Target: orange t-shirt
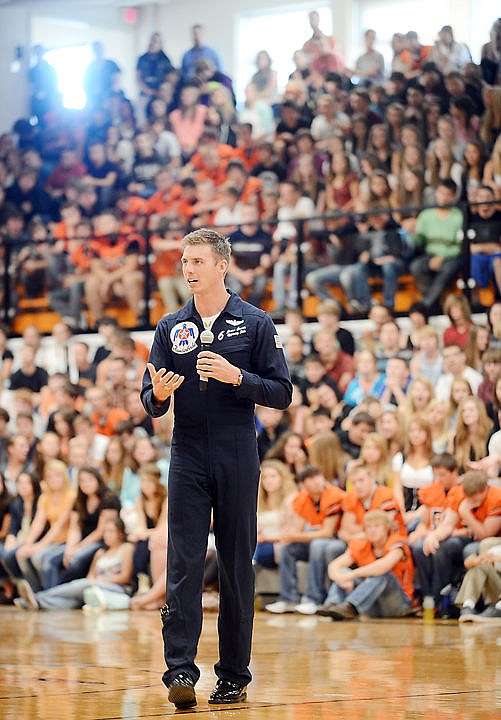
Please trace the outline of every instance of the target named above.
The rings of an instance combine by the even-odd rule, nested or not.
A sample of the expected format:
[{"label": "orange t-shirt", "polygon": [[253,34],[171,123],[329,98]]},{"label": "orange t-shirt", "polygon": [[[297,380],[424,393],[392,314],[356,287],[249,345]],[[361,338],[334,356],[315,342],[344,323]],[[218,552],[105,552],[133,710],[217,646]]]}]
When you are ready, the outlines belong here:
[{"label": "orange t-shirt", "polygon": [[[222,160],[228,160],[232,158],[234,154],[234,148],[228,145],[219,143],[217,146],[217,152],[219,156]],[[196,151],[190,159],[189,163],[193,168],[197,170],[201,170],[205,168],[204,160],[203,159],[203,155],[200,151]]]},{"label": "orange t-shirt", "polygon": [[259,162],[259,154],[256,148],[246,148],[238,147],[234,149],[233,158],[240,161],[244,166],[249,173],[255,165]]},{"label": "orange t-shirt", "polygon": [[[448,507],[449,501],[449,495],[456,487],[455,485],[447,494],[441,482],[436,481],[428,485],[418,489],[418,497],[421,505],[426,506],[427,511],[426,522],[427,529],[435,529],[440,522],[444,510]],[[461,527],[461,523],[458,523],[459,527]]]},{"label": "orange t-shirt", "polygon": [[148,214],[165,213],[172,209],[174,207],[174,203],[180,198],[181,186],[178,184],[173,186],[173,187],[169,193],[162,192],[158,192],[151,196],[147,201],[147,210]]},{"label": "orange t-shirt", "polygon": [[240,197],[240,202],[245,203],[250,201],[257,195],[261,192],[262,188],[262,182],[257,178],[253,177],[249,177],[244,187]]},{"label": "orange t-shirt", "polygon": [[317,527],[322,525],[325,518],[341,513],[342,502],[345,495],[344,491],[334,486],[329,485],[324,490],[318,504],[315,504],[309,493],[305,490],[299,492],[292,502],[292,507],[295,513],[301,517],[312,527]]},{"label": "orange t-shirt", "polygon": [[342,506],[343,512],[349,512],[353,513],[357,524],[360,526],[367,511],[372,510],[395,511],[394,516],[399,528],[399,533],[403,536],[407,535],[406,527],[396,499],[391,488],[384,486],[377,486],[375,491],[371,499],[369,507],[366,509],[360,499],[353,490],[345,494]]},{"label": "orange t-shirt", "polygon": [[70,255],[70,261],[76,268],[82,272],[87,272],[91,269],[92,261],[94,256],[91,248],[92,244],[84,240]]},{"label": "orange t-shirt", "polygon": [[[391,534],[384,545],[383,556],[387,555],[391,551],[400,547],[404,553],[404,557],[395,564],[391,571],[398,581],[407,596],[412,600],[414,591],[413,586],[413,576],[414,568],[410,550],[406,543],[405,538],[399,535]],[[374,553],[373,547],[369,540],[353,540],[348,543],[348,552],[356,564],[360,567],[370,564],[378,559]]]},{"label": "orange t-shirt", "polygon": [[[69,488],[63,495],[55,499],[50,492],[43,492],[39,497],[38,507],[45,512],[49,526],[52,527],[65,512],[72,509],[76,498],[76,494],[73,488]],[[66,541],[69,524],[69,514],[67,524],[61,530],[58,536],[52,540],[53,543],[63,543]]]},{"label": "orange t-shirt", "polygon": [[[501,487],[489,486],[485,498],[479,507],[473,509],[472,512],[478,522],[483,522],[489,517],[501,516]],[[458,485],[449,491],[448,498],[448,505],[454,512],[458,513],[460,504],[466,498],[462,485]]]},{"label": "orange t-shirt", "polygon": [[89,415],[94,425],[95,430],[99,434],[111,437],[114,433],[116,425],[120,421],[129,419],[129,413],[122,409],[118,408],[112,408],[104,418],[94,412]]}]

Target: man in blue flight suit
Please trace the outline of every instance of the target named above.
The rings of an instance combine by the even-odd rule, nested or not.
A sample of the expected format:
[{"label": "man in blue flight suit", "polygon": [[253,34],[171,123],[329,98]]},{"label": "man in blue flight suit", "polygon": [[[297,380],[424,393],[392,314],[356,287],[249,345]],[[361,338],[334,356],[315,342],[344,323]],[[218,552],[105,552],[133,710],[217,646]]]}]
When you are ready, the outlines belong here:
[{"label": "man in blue flight suit", "polygon": [[218,680],[209,700],[211,704],[239,702],[246,699],[246,688],[251,679],[249,668],[254,602],[254,581],[252,558],[256,543],[256,507],[259,470],[254,414],[255,403],[284,410],[291,403],[292,387],[281,343],[271,319],[262,311],[226,290],[224,282],[230,259],[231,245],[218,232],[202,229],[186,235],[182,260],[183,274],[193,296],[182,309],[161,319],[156,330],[141,393],[142,405],[154,418],[167,412],[171,396],[175,391],[174,424],[169,480],[168,551],[166,604],[162,610],[164,651],[167,668],[163,680],[169,691],[169,699],[178,709],[196,705],[195,685],[200,675],[195,659],[202,623],[201,597],[205,557],[212,510],[220,576],[219,657],[215,670]]}]

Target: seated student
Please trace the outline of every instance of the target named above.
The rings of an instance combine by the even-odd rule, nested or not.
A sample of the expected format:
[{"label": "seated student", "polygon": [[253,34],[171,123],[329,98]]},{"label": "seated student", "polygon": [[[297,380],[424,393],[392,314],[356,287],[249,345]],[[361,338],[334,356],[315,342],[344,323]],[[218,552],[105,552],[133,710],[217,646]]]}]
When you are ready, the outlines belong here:
[{"label": "seated student", "polygon": [[270,256],[272,245],[272,239],[270,235],[259,227],[259,211],[254,203],[243,203],[241,210],[241,227],[230,234],[229,238],[232,248],[232,254],[227,279],[228,288],[239,294],[245,288],[248,292],[248,301],[252,304],[259,306],[264,296],[268,280],[268,272],[271,267],[271,260]]},{"label": "seated student", "polygon": [[411,381],[409,366],[408,361],[401,355],[397,355],[387,359],[384,387],[379,399],[382,405],[389,405],[398,406],[399,410],[404,411],[407,404],[407,395],[410,387]]},{"label": "seated student", "polygon": [[382,510],[388,514],[392,524],[392,530],[403,536],[407,534],[404,522],[396,499],[391,488],[377,484],[375,475],[367,465],[360,461],[354,461],[348,468],[346,478],[347,485],[349,489],[342,501],[342,508],[343,514],[337,535],[347,544],[352,540],[365,538],[363,527],[363,519],[369,510]]},{"label": "seated student", "polygon": [[[280,585],[280,600],[265,607],[268,612],[280,614],[298,611],[304,614],[314,614],[317,605],[321,604],[325,597],[325,576],[322,571],[320,578],[315,573],[317,566],[312,556],[318,547],[323,560],[326,542],[331,546],[331,557],[335,557],[344,551],[345,544],[335,537],[341,514],[341,503],[345,493],[335,486],[329,486],[317,467],[307,465],[297,478],[303,488],[296,496],[292,502],[293,517],[282,531],[279,565]],[[310,561],[309,565],[305,599],[301,602],[297,580],[296,564],[298,560]]]},{"label": "seated student", "polygon": [[461,242],[460,233],[463,223],[463,214],[458,208],[450,207],[455,202],[457,187],[453,179],[440,180],[436,190],[436,201],[439,208],[430,208],[421,212],[418,217],[415,236],[413,241],[415,246],[423,248],[423,253],[412,261],[410,269],[418,288],[423,295],[422,303],[428,308],[434,306],[440,298],[442,292],[448,288],[460,269],[461,261]]},{"label": "seated student", "polygon": [[[439,557],[424,556],[423,547],[426,537],[437,528],[448,505],[448,498],[449,492],[460,484],[457,461],[452,454],[445,452],[434,454],[431,460],[433,471],[433,482],[417,490],[420,503],[419,514],[420,522],[409,535],[408,540],[416,567],[419,568],[420,590],[422,597],[434,595],[433,588],[437,585],[439,590],[447,584],[447,578],[439,577],[441,570]],[[439,602],[438,593],[435,601]],[[445,563],[448,557],[444,556]]]},{"label": "seated student", "polygon": [[349,417],[349,425],[347,429],[337,431],[343,449],[352,459],[358,459],[361,451],[361,447],[367,435],[375,430],[375,422],[371,415],[364,411],[360,411]]},{"label": "seated student", "polygon": [[440,348],[438,331],[432,326],[426,325],[417,332],[419,344],[419,349],[414,354],[410,362],[410,369],[412,377],[420,377],[427,378],[435,387],[443,371],[442,358]]},{"label": "seated student", "polygon": [[355,364],[352,356],[343,351],[333,331],[327,328],[324,328],[317,331],[313,336],[313,345],[323,364],[326,374],[335,382],[341,393],[344,393],[355,374]]},{"label": "seated student", "polygon": [[0,546],[0,566],[7,574],[10,579],[4,585],[5,596],[9,599],[13,597],[15,580],[23,576],[17,563],[15,555],[18,548],[29,531],[31,524],[36,513],[38,501],[41,493],[40,484],[35,476],[21,471],[16,482],[16,489],[17,493],[8,506],[9,524],[3,547]]},{"label": "seated student", "polygon": [[122,227],[118,214],[112,210],[104,210],[96,219],[96,238],[91,244],[92,263],[85,282],[85,294],[90,311],[97,325],[104,314],[104,306],[112,295],[123,298],[138,318],[141,314],[141,302],[143,298],[143,274],[140,268],[141,237],[136,233],[129,233]]},{"label": "seated student", "polygon": [[389,359],[398,356],[406,360],[410,360],[412,356],[411,351],[402,348],[402,339],[398,323],[393,319],[389,319],[382,323],[380,328],[379,337],[380,345],[375,349],[374,353],[377,359],[377,370],[382,373],[386,372],[386,366]]},{"label": "seated student", "polygon": [[352,620],[363,614],[375,617],[401,617],[409,614],[413,597],[413,566],[411,554],[404,537],[392,532],[392,523],[386,512],[379,510],[371,510],[364,516],[363,523],[364,539],[353,540],[349,542],[347,551],[329,564],[329,577],[333,582],[329,590],[325,604],[317,610],[317,614],[330,617],[334,620]]},{"label": "seated student", "polygon": [[375,355],[369,350],[361,350],[355,354],[355,365],[356,373],[354,379],[349,383],[344,396],[345,403],[354,407],[358,405],[368,395],[379,398],[383,390],[384,384],[384,375],[380,374],[377,369],[377,361]]},{"label": "seated student", "polygon": [[[501,618],[501,536],[492,538],[486,538],[479,543],[479,555],[469,555],[464,562],[467,571],[455,600],[455,604],[460,608],[459,622],[499,622]],[[484,612],[477,612],[476,607],[481,598],[485,606]]]},{"label": "seated student", "polygon": [[258,454],[261,462],[267,453],[282,433],[288,429],[289,425],[284,411],[279,410],[262,406],[256,406],[257,432],[257,436]]},{"label": "seated student", "polygon": [[445,346],[442,351],[443,367],[443,373],[439,378],[435,387],[435,395],[438,399],[442,399],[447,401],[451,400],[452,394],[452,389],[454,382],[460,379],[467,381],[471,390],[471,394],[477,394],[480,385],[483,379],[481,373],[466,365],[466,358],[465,351],[458,346],[454,344]]},{"label": "seated student", "polygon": [[334,333],[337,340],[342,351],[353,356],[355,351],[355,342],[352,333],[345,328],[340,327],[341,308],[338,302],[331,298],[322,301],[317,308],[317,319],[322,329],[327,329]]},{"label": "seated student", "polygon": [[[393,472],[391,466],[391,459],[387,439],[377,432],[370,432],[365,438],[361,447],[359,461],[352,461],[349,466],[355,468],[358,462],[362,462],[370,470],[376,481],[377,485],[382,486],[391,487],[393,483]],[[347,490],[353,490],[350,486]]]},{"label": "seated student", "polygon": [[118,497],[109,490],[99,472],[91,466],[84,466],[78,473],[78,487],[76,501],[70,517],[70,522],[67,539],[65,545],[61,547],[60,552],[51,558],[47,574],[46,587],[49,588],[76,579],[85,577],[89,569],[94,555],[103,545],[103,530],[104,524],[108,519],[118,516],[120,509],[120,503]]},{"label": "seated student", "polygon": [[501,293],[501,213],[495,204],[490,204],[496,199],[494,189],[488,185],[483,185],[475,190],[475,202],[486,203],[474,206],[469,224],[469,236],[472,230],[474,235],[470,243],[471,263],[471,275],[479,288],[487,288],[490,280],[494,279],[498,297]]},{"label": "seated student", "polygon": [[150,548],[150,540],[155,537],[160,537],[165,550],[167,543],[167,489],[162,483],[161,470],[155,462],[143,463],[139,469],[140,483],[140,496],[136,501],[134,507],[136,522],[133,532],[129,534],[129,540],[135,543],[134,554],[134,577],[137,578],[141,574],[148,576],[155,582],[165,569],[166,552],[161,553],[160,558],[152,555]]},{"label": "seated student", "polygon": [[45,463],[43,475],[44,490],[39,499],[36,514],[32,522],[30,529],[23,542],[16,550],[16,560],[25,578],[36,591],[46,586],[47,576],[51,558],[60,551],[62,544],[66,541],[71,511],[75,500],[75,492],[72,487],[66,465],[61,461],[54,458]]},{"label": "seated student", "polygon": [[458,407],[458,413],[456,431],[451,434],[448,450],[454,453],[461,473],[469,469],[472,463],[484,459],[488,454],[488,444],[493,424],[486,411],[485,405],[478,397],[466,396],[461,401]]},{"label": "seated student", "polygon": [[398,287],[398,279],[406,270],[406,259],[410,253],[408,245],[404,242],[400,226],[393,219],[390,213],[373,211],[368,217],[369,230],[360,240],[366,244],[358,259],[354,280],[357,300],[366,308],[370,308],[372,303],[372,296],[369,281],[369,277],[383,277],[383,304],[393,311],[395,302],[395,297]]},{"label": "seated student", "polygon": [[394,493],[404,514],[405,522],[410,530],[419,521],[419,500],[418,489],[430,484],[433,480],[433,470],[431,465],[432,451],[432,444],[431,427],[426,419],[416,415],[409,423],[407,430],[407,443],[404,455],[395,457],[392,464],[392,468],[394,472]]},{"label": "seated student", "polygon": [[261,465],[261,472],[258,499],[258,510],[257,514],[258,530],[258,539],[253,561],[257,565],[270,568],[277,568],[280,555],[280,545],[281,535],[284,525],[287,521],[287,517],[291,512],[291,500],[296,493],[296,489],[292,475],[284,464],[278,460],[265,460]]},{"label": "seated student", "polygon": [[19,586],[20,597],[15,603],[20,607],[31,610],[54,610],[80,608],[84,605],[113,609],[118,607],[122,609],[129,607],[133,566],[132,558],[133,552],[133,545],[127,542],[124,524],[118,517],[106,522],[103,528],[103,539],[105,547],[97,551],[86,578],[79,579],[36,593],[27,582],[21,582]]},{"label": "seated student", "polygon": [[278,459],[284,463],[292,474],[296,482],[298,476],[307,464],[308,452],[301,434],[291,430],[285,430],[278,438],[274,444],[266,454],[264,459]]},{"label": "seated student", "polygon": [[469,471],[463,475],[463,483],[453,487],[448,491],[446,505],[437,526],[426,534],[422,546],[414,547],[413,556],[421,578],[427,578],[429,593],[435,600],[436,607],[440,601],[440,591],[449,584],[457,585],[464,572],[463,561],[468,555],[475,553],[480,540],[498,535],[501,529],[501,488],[487,485],[487,475],[478,471]]}]

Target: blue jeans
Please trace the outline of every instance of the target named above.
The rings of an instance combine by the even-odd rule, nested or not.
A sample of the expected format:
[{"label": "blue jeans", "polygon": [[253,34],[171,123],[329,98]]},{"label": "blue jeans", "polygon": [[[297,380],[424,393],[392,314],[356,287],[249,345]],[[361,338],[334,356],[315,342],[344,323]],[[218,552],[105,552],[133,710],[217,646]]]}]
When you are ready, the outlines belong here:
[{"label": "blue jeans", "polygon": [[[297,263],[288,264],[282,261],[277,261],[274,266],[273,271],[273,298],[276,310],[282,310],[286,307],[290,309],[296,307],[297,301]],[[287,292],[287,278],[289,275],[289,288]]]},{"label": "blue jeans", "polygon": [[104,546],[102,542],[97,542],[87,546],[74,554],[68,567],[63,567],[63,557],[66,550],[66,545],[63,545],[57,553],[51,556],[45,574],[45,588],[47,589],[77,579],[86,577],[93,559],[95,552]]},{"label": "blue jeans", "polygon": [[444,259],[440,268],[438,271],[431,270],[429,264],[433,256],[425,254],[413,260],[410,267],[410,271],[414,277],[416,286],[423,295],[421,302],[425,305],[429,307],[433,306],[440,298],[442,292],[449,288],[461,268],[461,258],[459,257]]},{"label": "blue jeans", "polygon": [[47,587],[47,577],[50,567],[51,559],[59,554],[64,547],[63,543],[52,543],[37,552],[30,558],[16,559],[24,577],[35,591]]},{"label": "blue jeans", "polygon": [[[356,265],[339,265],[333,264],[327,266],[321,267],[310,272],[306,276],[305,283],[314,294],[322,300],[327,299],[332,299],[332,295],[329,290],[328,285],[341,286],[348,300],[350,300],[358,297],[355,285]],[[366,304],[370,307],[370,301]]]},{"label": "blue jeans", "polygon": [[327,575],[327,568],[328,562],[344,552],[347,544],[336,538],[319,538],[309,542],[299,542],[281,545],[279,566],[280,584],[280,596],[283,600],[294,603],[299,603],[301,598],[298,586],[296,562],[300,560],[309,562],[305,596],[316,604],[322,604],[326,594],[325,586]]},{"label": "blue jeans", "polygon": [[274,548],[274,544],[270,542],[257,543],[253,559],[255,564],[265,568],[275,569],[278,567],[275,559]]},{"label": "blue jeans", "polygon": [[423,540],[410,547],[415,565],[418,570],[422,596],[433,596],[435,600],[435,606],[438,607],[440,600],[440,592],[447,584],[457,585],[464,572],[464,557],[463,553],[466,547],[471,544],[470,538],[459,536],[452,536],[442,541],[435,554],[425,555],[423,551]]},{"label": "blue jeans", "polygon": [[409,598],[404,592],[400,584],[392,572],[377,576],[372,576],[355,580],[355,588],[349,593],[333,582],[327,596],[327,603],[339,604],[346,601],[355,607],[358,613],[368,615],[372,617],[402,617],[409,611],[411,603]]},{"label": "blue jeans", "polygon": [[84,591],[94,586],[96,586],[108,592],[114,592],[122,594],[126,594],[126,590],[124,586],[111,583],[102,582],[83,578],[57,586],[48,590],[41,591],[36,593],[36,598],[41,609],[69,609],[80,608],[84,603]]},{"label": "blue jeans", "polygon": [[369,277],[381,274],[383,279],[383,304],[390,309],[394,308],[395,296],[398,289],[398,280],[400,276],[404,271],[405,267],[402,261],[396,260],[395,262],[391,262],[378,266],[368,263],[357,263],[354,275],[354,279],[356,290],[356,296],[363,305],[370,307],[372,303],[372,294],[369,282]]}]

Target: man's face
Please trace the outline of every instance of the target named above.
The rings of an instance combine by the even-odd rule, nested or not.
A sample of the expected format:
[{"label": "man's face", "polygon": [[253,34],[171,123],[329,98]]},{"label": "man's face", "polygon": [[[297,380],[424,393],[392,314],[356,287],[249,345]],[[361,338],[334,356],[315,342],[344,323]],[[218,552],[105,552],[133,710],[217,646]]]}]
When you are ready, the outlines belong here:
[{"label": "man's face", "polygon": [[453,192],[447,186],[439,185],[436,189],[435,193],[436,197],[436,201],[438,206],[442,207],[453,204],[455,197]]},{"label": "man's face", "polygon": [[[493,204],[485,204],[481,205],[478,205],[472,210],[484,219],[488,219],[493,216],[496,210],[496,206]],[[475,198],[476,202],[483,203],[487,203],[491,202],[495,199],[493,194],[489,190],[483,189],[478,189]]]},{"label": "man's face", "polygon": [[403,359],[391,358],[387,364],[386,372],[388,379],[398,383],[400,387],[404,388],[409,377],[409,370],[407,364]]},{"label": "man's face", "polygon": [[375,480],[371,473],[363,469],[359,469],[351,478],[353,490],[359,499],[364,500],[372,495],[375,485]]},{"label": "man's face", "polygon": [[373,544],[380,544],[385,542],[388,536],[388,529],[386,525],[383,521],[375,520],[369,522],[365,524],[364,529],[365,534],[368,540]]},{"label": "man's face", "polygon": [[304,488],[312,496],[316,495],[320,495],[326,487],[326,481],[323,475],[319,473],[319,474],[309,478],[303,481]]},{"label": "man's face", "polygon": [[385,323],[382,327],[380,333],[380,338],[383,348],[393,350],[399,347],[399,343],[400,337],[398,328],[392,323]]},{"label": "man's face", "polygon": [[470,503],[471,507],[478,508],[484,501],[488,491],[487,488],[483,490],[466,497]]},{"label": "man's face", "polygon": [[350,441],[356,445],[360,446],[364,443],[365,437],[374,429],[367,422],[361,422],[356,424],[352,424],[349,431],[349,437]]},{"label": "man's face", "polygon": [[443,358],[444,370],[445,373],[451,373],[455,375],[462,371],[464,367],[464,354],[459,347],[453,346],[444,348],[442,354]]},{"label": "man's face", "polygon": [[457,470],[450,470],[444,467],[434,467],[434,481],[439,482],[443,486],[446,491],[450,490],[457,482],[458,473]]},{"label": "man's face", "polygon": [[210,245],[195,245],[188,246],[183,250],[182,263],[183,273],[186,283],[193,294],[197,293],[208,292],[216,287],[224,277],[227,266],[227,262],[222,258],[214,253]]}]

